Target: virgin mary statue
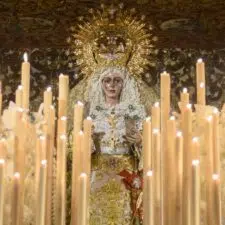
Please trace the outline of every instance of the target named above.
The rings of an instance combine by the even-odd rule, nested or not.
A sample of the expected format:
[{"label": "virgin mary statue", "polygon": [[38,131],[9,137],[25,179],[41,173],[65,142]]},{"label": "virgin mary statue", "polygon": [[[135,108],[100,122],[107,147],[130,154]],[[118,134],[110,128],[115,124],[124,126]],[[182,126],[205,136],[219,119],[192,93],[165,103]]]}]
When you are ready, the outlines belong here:
[{"label": "virgin mary statue", "polygon": [[[78,64],[87,77],[71,91],[71,106],[75,101],[80,100],[85,102],[85,117],[90,116],[93,121],[91,168],[91,176],[90,180],[91,186],[89,214],[89,225],[138,225],[142,224],[142,147],[142,123],[146,116],[145,106],[152,102],[157,98],[155,93],[143,83],[140,76],[143,72],[143,67],[147,66],[148,62],[147,58],[150,51],[150,42],[149,37],[141,21],[136,20],[127,14],[123,14],[121,9],[115,8],[96,13],[90,21],[79,27],[79,32],[74,35],[75,39],[74,42],[76,58]],[[147,90],[149,99],[144,98],[140,94],[143,89]]]}]

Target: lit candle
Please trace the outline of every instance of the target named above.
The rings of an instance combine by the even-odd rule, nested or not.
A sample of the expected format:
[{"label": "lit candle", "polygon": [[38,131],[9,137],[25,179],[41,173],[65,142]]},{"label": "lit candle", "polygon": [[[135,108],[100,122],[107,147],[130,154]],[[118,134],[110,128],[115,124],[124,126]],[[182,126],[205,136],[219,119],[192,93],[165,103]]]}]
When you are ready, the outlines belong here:
[{"label": "lit candle", "polygon": [[21,85],[19,85],[16,91],[16,106],[21,108],[22,106],[23,108],[23,86]]},{"label": "lit candle", "polygon": [[220,172],[220,151],[219,134],[219,112],[217,108],[216,107],[213,111],[213,143],[213,160],[214,158],[213,167],[213,173],[219,174]]},{"label": "lit candle", "polygon": [[143,126],[143,162],[144,172],[147,173],[151,168],[151,159],[152,155],[151,144],[151,118],[149,117],[144,121]]},{"label": "lit candle", "polygon": [[87,207],[88,209],[87,202],[87,187],[88,179],[87,174],[83,173],[82,173],[79,178],[79,198],[78,215],[78,220],[77,224],[82,225],[87,225],[88,221],[87,220],[88,216]]},{"label": "lit candle", "polygon": [[164,189],[165,198],[164,207],[165,205],[164,213],[165,217],[167,217],[168,224],[173,224],[176,222],[173,222],[175,217],[176,197],[176,174],[174,171],[176,170],[175,155],[175,148],[176,128],[176,124],[175,117],[171,116],[169,120],[167,122],[167,137],[166,135],[167,143],[167,148],[165,152],[164,150],[164,156],[166,160],[164,162],[164,173],[165,177],[164,178],[166,185]]},{"label": "lit candle", "polygon": [[65,225],[65,221],[66,217],[65,215],[66,205],[66,142],[67,138],[65,134],[61,134],[63,135],[60,135],[57,148],[57,168],[56,195],[57,202],[56,203],[56,221],[57,225]]},{"label": "lit candle", "polygon": [[58,137],[63,134],[67,133],[67,117],[66,116],[62,116],[58,121],[58,127],[57,132],[58,134],[57,135]]},{"label": "lit candle", "polygon": [[78,101],[78,102],[79,103],[75,104],[74,111],[74,132],[75,136],[81,129],[82,131],[83,116],[83,112],[84,106],[82,102]]},{"label": "lit candle", "polygon": [[12,205],[11,209],[12,217],[12,224],[15,225],[19,225],[21,220],[20,213],[20,195],[21,188],[20,187],[20,173],[16,172],[14,175],[13,180],[12,197]]},{"label": "lit candle", "polygon": [[183,191],[182,193],[183,187],[183,149],[183,136],[181,131],[178,131],[176,134],[176,165],[177,177],[176,182],[177,194],[176,198],[177,212],[176,210],[177,225],[182,225],[182,197]]},{"label": "lit candle", "polygon": [[152,107],[152,115],[151,113],[152,121],[152,129],[160,129],[160,109],[159,102],[156,102]]},{"label": "lit candle", "polygon": [[74,135],[75,139],[74,140],[73,151],[73,155],[72,174],[72,190],[71,209],[71,221],[72,225],[78,224],[77,223],[78,215],[77,211],[78,205],[77,207],[78,202],[79,192],[79,184],[78,182],[79,176],[82,172],[82,161],[81,163],[82,156],[84,140],[84,133],[81,131]]},{"label": "lit candle", "polygon": [[199,160],[193,160],[192,163],[192,179],[191,204],[191,215],[192,219],[191,221],[191,225],[200,225],[200,175]]},{"label": "lit candle", "polygon": [[154,223],[154,209],[153,188],[153,174],[152,170],[149,170],[144,176],[144,185],[143,207],[144,213],[143,211],[144,218],[143,225],[153,225]]},{"label": "lit candle", "polygon": [[162,179],[163,191],[162,189],[163,196],[163,200],[162,198],[163,203],[162,216],[163,224],[169,223],[168,222],[166,215],[166,211],[168,210],[165,203],[165,197],[166,197],[164,188],[165,189],[167,187],[166,180],[165,167],[165,163],[167,159],[165,158],[164,154],[166,150],[167,140],[166,136],[167,132],[167,120],[169,119],[170,107],[170,94],[171,96],[170,89],[171,89],[170,84],[171,86],[170,75],[166,72],[162,72],[164,73],[161,73],[160,94],[161,104],[160,102],[161,109],[161,113],[160,117],[161,123],[161,153],[162,173]]},{"label": "lit candle", "polygon": [[183,90],[180,95],[181,100],[181,104],[182,103],[185,105],[189,104],[189,94],[187,88],[183,88]]},{"label": "lit candle", "polygon": [[5,177],[5,160],[1,158],[0,159],[0,225],[3,225],[3,220],[4,212],[3,214],[4,204],[4,199],[5,187],[4,183]]},{"label": "lit candle", "polygon": [[23,108],[28,109],[29,109],[29,103],[30,87],[30,63],[28,61],[28,57],[27,53],[24,53],[24,62],[22,63],[21,76],[22,74],[21,83],[23,87]]},{"label": "lit candle", "polygon": [[58,117],[66,116],[67,114],[67,105],[68,101],[69,85],[69,77],[66,75],[60,74],[59,79],[59,89],[58,102],[59,106],[58,111]]},{"label": "lit candle", "polygon": [[200,158],[200,147],[199,138],[197,137],[193,137],[192,140],[192,148],[191,146],[192,152],[192,159]]},{"label": "lit candle", "polygon": [[50,107],[52,104],[52,89],[51,87],[47,87],[46,91],[44,91],[44,112],[45,120],[47,120],[48,115]]},{"label": "lit candle", "polygon": [[161,158],[160,139],[160,134],[159,129],[153,129],[152,136],[152,157],[153,159],[152,164],[153,162],[154,175],[153,179],[154,185],[154,192],[155,208],[154,206],[155,214],[155,222],[156,224],[160,224],[161,218],[161,210],[160,210],[162,205],[161,198]]},{"label": "lit candle", "polygon": [[43,225],[45,224],[45,220],[46,204],[46,191],[47,173],[47,161],[45,160],[43,160],[41,161],[40,172],[39,186],[38,193],[38,198],[39,200],[37,205],[36,218],[36,225]]},{"label": "lit candle", "polygon": [[214,117],[210,116],[206,119],[206,125],[205,129],[204,142],[206,153],[206,169],[205,173],[206,183],[206,200],[207,204],[206,209],[206,215],[207,221],[209,225],[214,225],[213,221],[213,217],[214,209],[212,208],[213,204],[212,182],[213,168],[213,126],[212,128],[213,120],[212,122],[213,118]]},{"label": "lit candle", "polygon": [[213,196],[213,204],[212,209],[214,213],[214,223],[212,224],[218,225],[216,224],[220,225],[222,224],[221,211],[221,193],[220,178],[218,174],[213,174],[212,178],[213,180],[213,186],[212,190]]},{"label": "lit candle", "polygon": [[191,146],[192,134],[192,105],[188,104],[184,110],[183,113],[182,122],[181,120],[182,126],[182,131],[184,140],[183,143],[183,184],[182,213],[182,225],[186,225],[190,224],[190,205],[191,175],[191,168],[192,154],[190,150]]},{"label": "lit candle", "polygon": [[198,59],[196,66],[196,76],[197,92],[197,104],[204,105],[206,104],[206,100],[205,83],[205,65],[202,59]]}]

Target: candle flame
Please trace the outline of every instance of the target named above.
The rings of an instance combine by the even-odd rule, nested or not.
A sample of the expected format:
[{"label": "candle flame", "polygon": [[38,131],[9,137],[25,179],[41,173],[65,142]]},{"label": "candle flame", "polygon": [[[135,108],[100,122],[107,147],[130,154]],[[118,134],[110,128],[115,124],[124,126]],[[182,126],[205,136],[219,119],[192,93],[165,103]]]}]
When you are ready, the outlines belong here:
[{"label": "candle flame", "polygon": [[79,135],[84,135],[83,131],[79,131]]},{"label": "candle flame", "polygon": [[151,170],[149,170],[146,175],[149,176],[153,176],[153,171]]},{"label": "candle flame", "polygon": [[28,55],[26,51],[23,56],[24,62],[28,62]]},{"label": "candle flame", "polygon": [[86,173],[82,173],[81,172],[80,177],[87,177],[87,174]]},{"label": "candle flame", "polygon": [[62,73],[61,72],[59,76],[62,77],[65,75]]},{"label": "candle flame", "polygon": [[159,107],[159,102],[155,102],[154,105],[154,107]]},{"label": "candle flame", "polygon": [[188,92],[187,88],[183,88],[183,93],[187,93]]},{"label": "candle flame", "polygon": [[24,109],[20,107],[18,109],[17,107],[17,112],[22,112],[20,113],[24,112]]},{"label": "candle flame", "polygon": [[182,137],[182,132],[181,131],[177,131],[176,136],[178,137]]},{"label": "candle flame", "polygon": [[199,86],[201,87],[199,88],[204,88],[205,85],[204,82],[201,82]]},{"label": "candle flame", "polygon": [[192,109],[192,104],[188,104],[185,106],[189,109]]},{"label": "candle flame", "polygon": [[44,167],[46,167],[47,163],[47,160],[41,160],[41,165]]},{"label": "candle flame", "polygon": [[15,172],[14,175],[15,178],[19,179],[20,177],[20,173],[19,172]]},{"label": "candle flame", "polygon": [[211,122],[212,120],[212,116],[208,116],[207,119],[207,121]]},{"label": "candle flame", "polygon": [[20,84],[18,87],[19,90],[22,90],[23,88],[22,84],[21,86]]},{"label": "candle flame", "polygon": [[89,115],[86,119],[92,121],[92,119]]},{"label": "candle flame", "polygon": [[199,138],[197,137],[193,137],[192,141],[196,143],[198,142]]},{"label": "candle flame", "polygon": [[0,159],[0,164],[4,164],[5,162],[5,160],[4,159]]},{"label": "candle flame", "polygon": [[159,129],[155,128],[153,130],[153,134],[158,134],[159,133]]},{"label": "candle flame", "polygon": [[77,105],[81,106],[85,105],[80,101],[79,102],[78,100]]},{"label": "candle flame", "polygon": [[194,166],[198,166],[200,162],[199,160],[192,160],[192,165]]},{"label": "candle flame", "polygon": [[65,121],[67,120],[67,117],[66,116],[62,116],[60,119],[60,120]]},{"label": "candle flame", "polygon": [[67,136],[65,134],[61,134],[63,135],[60,135],[60,139],[62,140],[66,140],[67,138]]},{"label": "candle flame", "polygon": [[200,57],[197,61],[197,63],[202,63],[203,61],[202,57],[201,59]]},{"label": "candle flame", "polygon": [[213,113],[216,114],[219,112],[218,108],[215,107],[213,110]]},{"label": "candle flame", "polygon": [[46,90],[48,91],[46,92],[51,92],[52,90],[51,86],[50,86],[49,87],[48,86]]},{"label": "candle flame", "polygon": [[219,174],[213,174],[212,177],[213,180],[218,180],[219,178]]},{"label": "candle flame", "polygon": [[170,119],[171,120],[175,120],[175,116],[171,116]]},{"label": "candle flame", "polygon": [[42,135],[38,138],[42,141],[46,140],[46,136]]},{"label": "candle flame", "polygon": [[150,116],[146,118],[146,122],[149,121],[151,121],[151,117]]}]

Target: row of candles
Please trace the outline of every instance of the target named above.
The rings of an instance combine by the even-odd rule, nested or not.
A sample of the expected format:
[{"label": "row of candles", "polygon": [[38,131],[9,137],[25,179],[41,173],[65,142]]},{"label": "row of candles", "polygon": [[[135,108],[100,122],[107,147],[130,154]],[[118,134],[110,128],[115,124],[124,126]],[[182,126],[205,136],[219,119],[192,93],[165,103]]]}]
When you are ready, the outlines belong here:
[{"label": "row of candles", "polygon": [[[200,164],[200,143],[199,138],[193,137],[192,118],[192,108],[189,102],[189,94],[185,88],[181,94],[181,115],[179,131],[175,117],[170,115],[170,75],[164,71],[161,75],[161,102],[153,104],[151,112],[151,118],[147,118],[143,125],[144,191],[143,199],[144,215],[144,225],[168,225],[172,224],[185,225],[200,225],[200,220]],[[50,87],[44,92],[44,116],[45,124],[43,130],[43,135],[37,137],[36,144],[35,186],[36,202],[36,225],[51,225],[52,206],[54,206],[56,225],[66,225],[66,174],[67,112],[69,85],[68,76],[61,74],[59,78],[58,113],[55,123],[56,114],[55,109],[52,105],[52,91]],[[73,155],[72,178],[71,219],[71,225],[87,225],[90,188],[91,154],[91,134],[92,122],[90,118],[83,120],[83,104],[79,102],[74,108]],[[15,155],[12,197],[12,225],[23,225],[24,183],[24,160],[25,156],[23,147],[29,121],[26,113],[29,109],[30,65],[25,55],[25,60],[22,64],[22,81],[16,92],[16,104],[18,108],[15,117]],[[219,113],[216,109],[209,118],[205,118],[204,141],[204,147],[207,153],[206,158],[207,164],[206,171],[201,171],[205,175],[206,185],[206,199],[207,203],[206,214],[208,225],[221,225],[219,162],[218,123]],[[196,63],[197,71],[197,104],[204,106],[206,104],[205,97],[205,64],[200,60]],[[3,144],[0,148],[0,225],[4,224],[3,210],[4,200],[4,177],[5,157]],[[52,201],[53,183],[53,159],[55,145],[57,150],[57,161],[56,194],[55,202]],[[55,132],[57,141],[55,142]]]},{"label": "row of candles", "polygon": [[[151,225],[155,224],[160,225],[200,225],[203,217],[206,225],[221,225],[220,162],[219,129],[219,112],[216,107],[208,117],[204,118],[205,115],[199,115],[196,109],[197,119],[197,127],[201,127],[202,131],[199,137],[194,136],[193,117],[192,106],[189,101],[189,94],[185,87],[181,93],[179,106],[181,111],[180,116],[180,120],[177,122],[175,116],[170,116],[170,98],[171,94],[170,87],[170,75],[166,72],[161,73],[161,103],[154,104],[151,111],[151,117],[147,118],[143,127],[144,178],[144,225]],[[206,107],[205,72],[205,66],[203,61],[199,59],[196,65],[197,104],[202,107]],[[203,197],[206,202],[206,209],[201,213],[201,201]],[[204,161],[200,161],[201,151],[205,151],[205,157]],[[205,187],[200,184],[202,176],[205,180]],[[202,118],[204,122],[202,126]]]},{"label": "row of candles", "polygon": [[[35,224],[40,225],[48,225],[52,224],[52,208],[54,208],[55,222],[58,225],[66,225],[66,166],[67,144],[67,111],[69,87],[69,79],[67,75],[60,74],[59,79],[58,108],[58,114],[56,118],[56,110],[52,103],[52,90],[49,86],[44,93],[43,102],[44,124],[42,134],[36,137],[35,164]],[[74,106],[73,158],[72,178],[71,219],[71,225],[79,224],[80,225],[86,225],[88,217],[88,195],[90,187],[89,183],[91,164],[91,134],[92,122],[91,118],[83,119],[83,104],[79,102]],[[11,224],[16,225],[23,225],[24,218],[24,192],[25,188],[24,184],[25,172],[25,149],[24,149],[26,138],[30,123],[28,118],[30,85],[30,64],[25,53],[21,71],[21,85],[17,87],[15,100],[17,108],[16,112],[11,119],[15,121],[14,132],[14,174],[12,184]],[[6,224],[4,216],[4,199],[6,188],[4,184],[5,183],[6,149],[5,140],[1,140],[0,149],[0,225]],[[55,146],[57,155],[56,164],[56,183],[53,178],[54,162],[53,164]],[[56,194],[54,199],[52,198],[54,190]]]}]

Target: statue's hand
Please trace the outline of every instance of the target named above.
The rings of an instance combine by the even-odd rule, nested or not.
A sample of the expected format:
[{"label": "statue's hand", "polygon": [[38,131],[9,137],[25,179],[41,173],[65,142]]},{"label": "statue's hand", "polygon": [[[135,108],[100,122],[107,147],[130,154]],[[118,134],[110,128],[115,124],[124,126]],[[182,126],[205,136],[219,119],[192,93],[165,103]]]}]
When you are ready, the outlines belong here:
[{"label": "statue's hand", "polygon": [[135,144],[140,145],[142,141],[142,137],[141,133],[137,130],[136,129],[132,129],[128,131],[124,137],[124,138],[128,144]]}]

